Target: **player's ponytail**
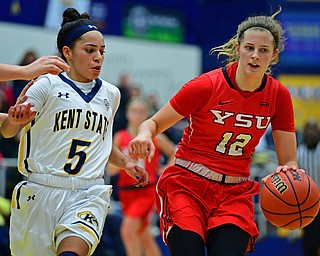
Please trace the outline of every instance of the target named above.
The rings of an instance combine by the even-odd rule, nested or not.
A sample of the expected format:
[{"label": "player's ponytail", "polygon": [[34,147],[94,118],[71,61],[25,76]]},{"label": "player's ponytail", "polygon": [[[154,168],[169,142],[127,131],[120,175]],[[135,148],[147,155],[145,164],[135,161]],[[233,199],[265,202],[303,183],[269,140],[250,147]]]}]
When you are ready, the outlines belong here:
[{"label": "player's ponytail", "polygon": [[[270,16],[260,15],[262,16],[255,16],[249,17],[238,25],[237,34],[224,44],[220,46],[215,47],[210,50],[210,54],[216,53],[218,57],[225,56],[225,60],[228,65],[239,60],[239,57],[236,52],[236,44],[240,45],[246,31],[251,30],[258,30],[267,31],[273,36],[274,46],[274,50],[278,49],[279,53],[284,50],[284,41],[285,43],[284,30],[280,22],[274,18],[282,11],[280,6],[277,12]],[[270,62],[270,66],[271,66],[279,62],[278,56]],[[269,73],[272,71],[268,68],[267,73]]]},{"label": "player's ponytail", "polygon": [[[61,24],[61,28],[58,33],[57,40],[57,47],[63,59],[66,60],[62,53],[63,46],[67,46],[72,48],[76,40],[80,38],[82,34],[83,34],[91,30],[97,30],[97,28],[92,22],[90,17],[88,13],[84,13],[80,14],[76,9],[72,8],[67,8],[62,15],[63,19]],[[84,25],[90,25],[88,26],[82,26]]]}]

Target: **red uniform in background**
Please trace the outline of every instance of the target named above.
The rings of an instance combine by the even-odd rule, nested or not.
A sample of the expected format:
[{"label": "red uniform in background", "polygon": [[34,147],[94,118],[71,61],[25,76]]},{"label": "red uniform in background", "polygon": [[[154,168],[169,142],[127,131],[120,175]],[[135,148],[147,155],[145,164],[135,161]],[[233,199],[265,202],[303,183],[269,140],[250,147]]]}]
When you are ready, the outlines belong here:
[{"label": "red uniform in background", "polygon": [[[124,215],[132,217],[139,218],[143,219],[143,228],[149,223],[149,219],[155,211],[155,188],[158,177],[158,171],[160,162],[161,152],[157,149],[154,157],[151,162],[141,159],[141,164],[149,174],[149,178],[150,182],[147,186],[140,188],[133,186],[134,180],[130,177],[122,169],[119,173],[117,184],[119,191],[119,197]],[[122,129],[116,133],[118,144],[119,149],[126,154],[127,152],[127,147],[129,143],[133,138],[126,129]],[[154,140],[155,146],[157,142]]]}]

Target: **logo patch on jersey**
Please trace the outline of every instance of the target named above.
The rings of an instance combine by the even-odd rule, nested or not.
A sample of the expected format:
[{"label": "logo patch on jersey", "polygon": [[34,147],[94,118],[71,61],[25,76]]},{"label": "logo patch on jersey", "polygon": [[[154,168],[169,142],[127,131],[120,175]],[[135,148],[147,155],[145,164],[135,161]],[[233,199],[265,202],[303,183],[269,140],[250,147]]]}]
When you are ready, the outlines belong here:
[{"label": "logo patch on jersey", "polygon": [[85,211],[83,212],[79,212],[77,215],[77,217],[84,221],[85,221],[96,227],[97,231],[99,229],[99,225],[97,220],[95,216],[89,211]]},{"label": "logo patch on jersey", "polygon": [[35,198],[35,195],[30,196],[32,195],[28,195],[27,201],[29,201],[33,200],[34,202]]},{"label": "logo patch on jersey", "polygon": [[224,101],[220,100],[218,104],[221,105],[223,105],[228,104],[233,102],[231,101]]},{"label": "logo patch on jersey", "polygon": [[260,102],[260,106],[269,107],[269,102]]},{"label": "logo patch on jersey", "polygon": [[66,92],[66,93],[59,92],[58,95],[59,98],[66,97],[64,98],[69,98],[69,93]]},{"label": "logo patch on jersey", "polygon": [[108,100],[106,99],[104,99],[104,103],[108,112],[110,105],[110,104]]}]

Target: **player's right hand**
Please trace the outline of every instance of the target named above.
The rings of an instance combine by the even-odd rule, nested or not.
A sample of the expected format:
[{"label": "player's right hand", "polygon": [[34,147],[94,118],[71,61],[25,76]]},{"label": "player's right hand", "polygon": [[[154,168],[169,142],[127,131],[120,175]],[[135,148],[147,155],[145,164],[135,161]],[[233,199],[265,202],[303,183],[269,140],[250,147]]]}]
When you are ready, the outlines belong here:
[{"label": "player's right hand", "polygon": [[152,159],[154,155],[155,151],[155,147],[151,138],[146,138],[143,136],[139,135],[129,142],[128,148],[129,154],[131,158],[137,161],[140,158],[147,159],[147,160],[149,163]]},{"label": "player's right hand", "polygon": [[70,69],[69,65],[61,58],[57,56],[42,56],[36,60],[25,67],[26,69],[26,78],[29,79],[33,79],[43,74],[49,73],[52,74],[56,75],[62,72],[63,71],[69,71]]}]

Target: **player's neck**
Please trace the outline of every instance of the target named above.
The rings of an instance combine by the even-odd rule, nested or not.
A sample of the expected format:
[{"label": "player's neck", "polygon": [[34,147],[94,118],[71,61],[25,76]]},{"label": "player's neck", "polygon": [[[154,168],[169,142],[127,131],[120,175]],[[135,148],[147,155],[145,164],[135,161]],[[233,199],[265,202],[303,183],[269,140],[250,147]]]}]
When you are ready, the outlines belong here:
[{"label": "player's neck", "polygon": [[243,91],[247,91],[252,92],[256,90],[261,85],[262,79],[264,77],[248,75],[242,74],[242,73],[237,71],[235,79],[235,81],[238,87],[239,88]]}]

